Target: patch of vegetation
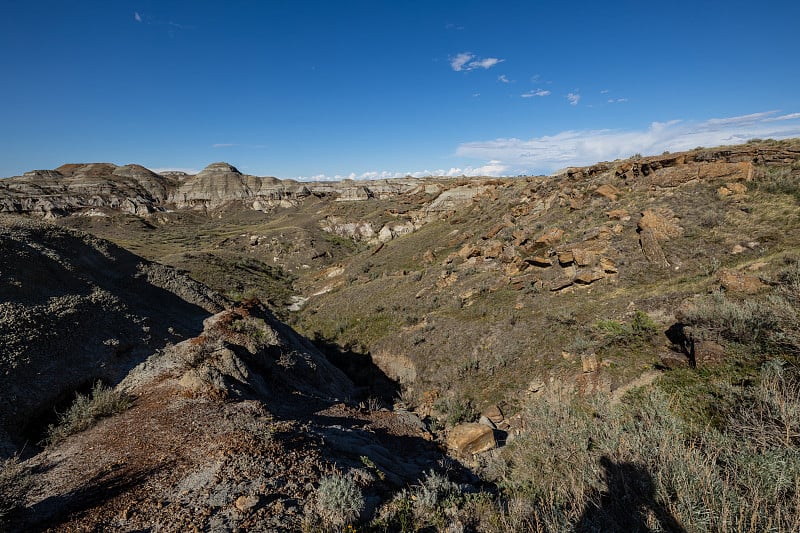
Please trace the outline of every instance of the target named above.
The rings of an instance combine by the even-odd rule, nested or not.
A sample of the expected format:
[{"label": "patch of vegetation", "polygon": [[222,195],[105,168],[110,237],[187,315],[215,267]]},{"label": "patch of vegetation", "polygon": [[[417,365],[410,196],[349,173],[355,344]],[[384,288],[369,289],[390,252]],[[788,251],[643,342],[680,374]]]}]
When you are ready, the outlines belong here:
[{"label": "patch of vegetation", "polygon": [[0,529],[9,515],[24,504],[25,497],[32,484],[32,478],[28,471],[22,466],[17,457],[13,457],[0,462]]},{"label": "patch of vegetation", "polygon": [[800,315],[800,261],[789,259],[786,268],[780,272],[776,282],[777,290],[769,295],[737,299],[722,292],[717,292],[696,299],[693,306],[683,313],[683,321],[689,326],[696,328],[701,335],[714,337],[735,343],[754,353],[767,352],[781,352],[794,355],[800,354],[800,328],[797,320]]},{"label": "patch of vegetation", "polygon": [[350,475],[333,474],[322,478],[315,494],[315,509],[325,526],[339,529],[357,520],[363,511],[365,502],[361,490]]},{"label": "patch of vegetation", "polygon": [[86,430],[101,418],[113,416],[126,410],[133,405],[133,399],[126,395],[97,381],[89,395],[77,394],[74,402],[68,410],[58,415],[58,424],[49,426],[47,432],[46,443],[51,445],[59,442],[73,434]]},{"label": "patch of vegetation", "polygon": [[580,399],[552,390],[545,397],[530,405],[525,414],[528,427],[547,429],[528,431],[513,441],[486,471],[494,474],[502,492],[492,520],[499,524],[510,524],[513,505],[516,523],[526,523],[530,531],[680,531],[797,530],[800,522],[800,392],[797,369],[778,363],[765,364],[757,383],[737,386],[733,396],[738,398],[725,409],[727,421],[723,428],[699,427],[681,417],[670,397],[659,386],[629,394],[621,405],[613,406],[599,398]]},{"label": "patch of vegetation", "polygon": [[437,531],[444,531],[452,520],[464,506],[467,496],[461,490],[459,486],[451,481],[444,475],[431,470],[425,473],[420,483],[397,493],[389,504],[385,506],[382,513],[371,525],[371,529],[375,530],[396,531],[426,531],[433,527]]},{"label": "patch of vegetation", "polygon": [[753,184],[756,188],[770,194],[779,194],[791,196],[798,202],[800,202],[800,176],[791,166],[781,166],[777,167],[768,167],[765,171],[763,177],[754,181]]},{"label": "patch of vegetation", "polygon": [[237,319],[234,319],[228,326],[231,331],[244,335],[255,344],[256,348],[259,348],[277,343],[277,337],[274,331],[266,323],[263,319],[249,316]]},{"label": "patch of vegetation", "polygon": [[477,411],[471,399],[465,398],[445,397],[447,398],[441,398],[434,403],[434,408],[443,415],[447,425],[452,426],[464,422],[468,422],[474,420],[477,414]]},{"label": "patch of vegetation", "polygon": [[599,334],[605,345],[630,346],[642,345],[651,342],[654,336],[659,333],[659,326],[645,312],[637,310],[628,324],[613,320],[600,320],[595,323],[595,332]]}]

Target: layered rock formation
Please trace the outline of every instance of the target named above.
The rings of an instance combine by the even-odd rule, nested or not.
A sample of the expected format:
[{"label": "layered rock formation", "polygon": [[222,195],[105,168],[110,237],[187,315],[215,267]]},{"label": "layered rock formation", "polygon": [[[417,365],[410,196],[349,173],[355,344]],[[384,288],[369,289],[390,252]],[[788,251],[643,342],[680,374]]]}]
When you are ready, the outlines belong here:
[{"label": "layered rock formation", "polygon": [[[290,207],[311,196],[331,197],[339,201],[365,201],[400,196],[429,195],[436,198],[425,207],[429,215],[455,210],[486,190],[479,178],[465,184],[462,180],[435,178],[407,178],[358,182],[351,180],[336,182],[302,182],[244,174],[230,164],[219,162],[210,165],[196,175],[169,172],[159,175],[139,165],[117,166],[109,163],[69,164],[53,170],[35,170],[16,177],[0,180],[0,212],[25,213],[53,218],[96,208],[107,208],[144,216],[158,210],[177,209],[215,210],[229,203],[238,203],[253,210],[268,211],[276,207]],[[798,146],[750,144],[722,149],[694,151],[599,164],[589,167],[568,169],[552,177],[567,181],[589,180],[609,172],[639,186],[672,187],[695,180],[723,178],[734,180],[753,178],[753,165],[772,164],[796,160],[799,150]],[[606,186],[596,189],[595,195],[615,200],[619,191]],[[577,207],[586,199],[570,198],[571,205]]]}]

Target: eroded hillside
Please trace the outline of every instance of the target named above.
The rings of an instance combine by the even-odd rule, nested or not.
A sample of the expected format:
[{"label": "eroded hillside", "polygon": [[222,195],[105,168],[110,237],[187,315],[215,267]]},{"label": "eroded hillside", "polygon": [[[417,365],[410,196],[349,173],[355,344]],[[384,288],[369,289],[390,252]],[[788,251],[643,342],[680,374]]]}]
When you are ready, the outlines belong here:
[{"label": "eroded hillside", "polygon": [[[359,408],[354,384],[308,341],[280,322],[255,300],[235,304],[174,269],[150,262],[96,237],[41,222],[5,217],[0,225],[2,318],[0,325],[2,408],[0,412],[0,467],[0,521],[12,531],[159,528],[169,530],[254,528],[297,529],[314,518],[313,489],[324,475],[341,471],[358,472],[360,485],[373,508],[393,490],[414,481],[444,457],[423,423],[415,415],[382,409],[380,404]],[[16,458],[25,459],[25,478],[16,477]]]},{"label": "eroded hillside", "polygon": [[[133,407],[28,459],[53,491],[33,491],[27,503],[57,530],[69,519],[84,525],[118,523],[120,527],[272,527],[295,529],[343,527],[358,516],[327,516],[318,501],[328,479],[348,479],[365,497],[360,510],[361,526],[378,530],[592,530],[636,527],[614,501],[633,498],[651,529],[727,531],[732,523],[770,525],[771,516],[746,502],[759,501],[770,482],[784,488],[771,505],[782,510],[778,529],[797,524],[796,490],[767,473],[756,482],[743,462],[766,453],[783,465],[798,453],[800,421],[790,417],[748,433],[754,422],[741,402],[769,410],[782,394],[790,406],[800,343],[798,284],[800,249],[800,142],[770,141],[603,163],[546,177],[419,179],[373,182],[302,183],[243,175],[230,165],[216,162],[197,175],[156,175],[136,165],[72,165],[0,181],[0,210],[9,211],[2,264],[8,360],[52,357],[51,331],[67,331],[66,347],[89,346],[80,360],[99,362],[105,371],[64,380],[58,392],[43,381],[31,414],[99,378],[134,398]],[[69,473],[98,445],[107,459],[92,459],[95,479],[79,480]],[[621,495],[626,475],[652,487],[652,493]],[[695,500],[712,490],[679,481],[698,478],[720,488],[718,500]],[[12,452],[31,431],[7,422]],[[33,252],[56,261],[51,267],[22,268]],[[709,468],[681,477],[679,461]],[[739,442],[749,454],[717,462]],[[672,448],[668,457],[647,455],[659,442]],[[117,246],[57,227],[70,227],[115,242]],[[60,507],[49,507],[59,493],[76,495]],[[146,281],[168,292],[158,297],[140,284]],[[94,487],[118,489],[106,500]],[[49,217],[56,226],[30,222],[31,218]],[[60,363],[48,359],[54,382]],[[178,445],[186,438],[198,442],[189,450]],[[767,437],[783,426],[785,439]],[[9,395],[9,413],[20,405]],[[800,479],[789,467],[786,480]]]}]

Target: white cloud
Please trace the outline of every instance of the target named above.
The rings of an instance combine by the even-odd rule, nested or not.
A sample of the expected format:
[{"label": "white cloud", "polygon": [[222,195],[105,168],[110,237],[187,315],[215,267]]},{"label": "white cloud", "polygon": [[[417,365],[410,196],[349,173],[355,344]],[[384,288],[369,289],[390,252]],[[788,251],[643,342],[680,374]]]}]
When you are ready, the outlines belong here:
[{"label": "white cloud", "polygon": [[623,103],[628,101],[628,99],[626,98],[615,98],[617,99],[612,98],[607,100],[608,103]]},{"label": "white cloud", "polygon": [[212,148],[224,148],[238,146],[237,144],[233,143],[216,143],[212,145]]},{"label": "white cloud", "polygon": [[142,22],[142,18],[140,14],[137,11],[136,13],[135,11],[134,16],[135,21],[140,23]]},{"label": "white cloud", "polygon": [[566,95],[566,97],[571,105],[575,106],[579,103],[581,96],[580,94],[571,92]]},{"label": "white cloud", "polygon": [[608,129],[586,130],[570,130],[526,140],[514,138],[502,138],[486,141],[467,142],[458,146],[455,155],[472,159],[487,161],[486,165],[505,168],[505,172],[512,175],[531,172],[550,172],[563,167],[585,165],[600,161],[629,157],[633,153],[658,154],[666,150],[675,151],[689,150],[698,146],[712,146],[743,143],[752,138],[784,138],[800,136],[800,112],[778,116],[776,111],[724,118],[715,118],[699,122],[675,120],[651,123],[648,128],[637,130],[616,130]]},{"label": "white cloud", "polygon": [[524,98],[539,97],[549,96],[552,93],[548,90],[540,89],[535,89],[537,90],[532,90],[522,94],[520,96]]},{"label": "white cloud", "polygon": [[607,89],[605,89],[600,91],[600,94],[608,94],[610,91]]},{"label": "white cloud", "polygon": [[498,76],[498,80],[503,83],[507,83],[505,84],[511,83],[511,80],[508,79],[506,75],[502,74],[503,75]]},{"label": "white cloud", "polygon": [[480,58],[469,52],[462,52],[451,58],[450,65],[453,71],[471,71],[479,68],[488,69],[505,60],[491,57],[487,58]]},{"label": "white cloud", "polygon": [[404,178],[408,177],[417,178],[436,176],[454,177],[459,176],[499,176],[508,175],[509,166],[498,160],[491,160],[479,166],[452,167],[448,169],[427,170],[402,172],[386,171],[370,171],[359,173],[352,173],[345,175],[335,174],[337,175],[318,174],[310,176],[300,176],[293,178],[299,181],[341,181],[345,179],[358,180],[372,180]]},{"label": "white cloud", "polygon": [[450,64],[452,69],[455,71],[470,70],[463,67],[475,56],[470,53],[465,52],[457,54],[453,59],[452,57]]},{"label": "white cloud", "polygon": [[486,58],[475,61],[470,62],[468,66],[475,68],[481,68],[488,69],[505,60],[491,57],[490,58]]}]

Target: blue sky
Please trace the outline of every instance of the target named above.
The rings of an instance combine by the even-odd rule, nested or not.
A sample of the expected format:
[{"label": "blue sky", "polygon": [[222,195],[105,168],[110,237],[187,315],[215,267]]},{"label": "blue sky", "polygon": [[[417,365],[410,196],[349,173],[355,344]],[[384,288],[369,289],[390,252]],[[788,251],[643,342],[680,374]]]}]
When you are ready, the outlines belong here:
[{"label": "blue sky", "polygon": [[309,179],[436,174],[510,175],[551,172],[562,167],[622,157],[744,141],[751,138],[800,136],[800,42],[797,38],[799,1],[622,2],[350,1],[37,1],[5,3],[0,24],[0,177],[73,162],[139,163],[153,169],[200,169],[214,161],[228,161],[250,174]]}]

